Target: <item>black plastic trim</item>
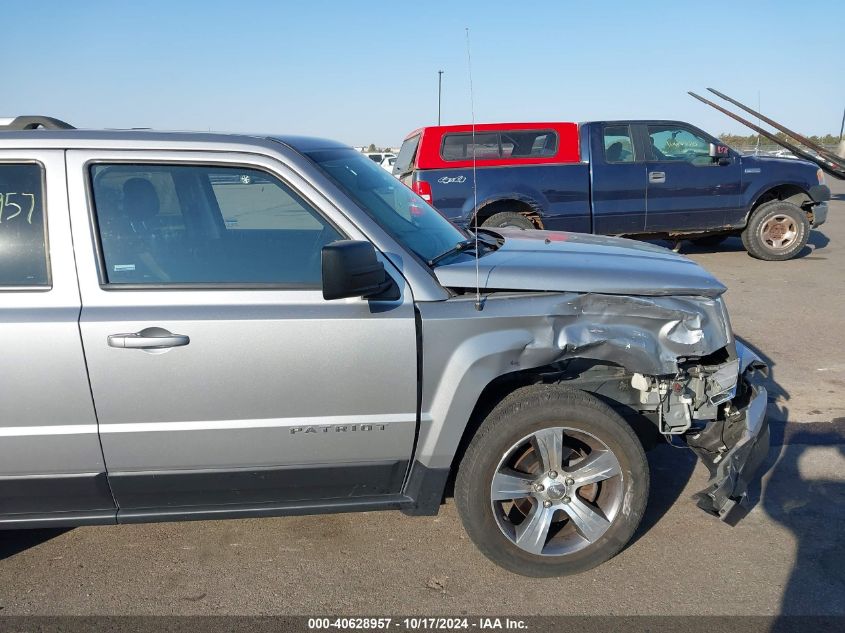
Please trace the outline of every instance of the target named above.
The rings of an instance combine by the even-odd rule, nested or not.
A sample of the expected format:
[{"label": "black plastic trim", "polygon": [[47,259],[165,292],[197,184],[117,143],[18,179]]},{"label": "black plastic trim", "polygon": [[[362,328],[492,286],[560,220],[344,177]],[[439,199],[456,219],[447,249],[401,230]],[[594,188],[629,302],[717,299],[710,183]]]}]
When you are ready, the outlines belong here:
[{"label": "black plastic trim", "polygon": [[284,504],[289,503],[320,504],[320,500],[337,499],[376,498],[400,492],[407,465],[405,460],[392,461],[227,470],[157,471],[109,473],[109,483],[120,508],[119,519],[136,510],[172,508],[180,508],[179,512],[189,512],[191,507],[250,506],[257,504]]},{"label": "black plastic trim", "polygon": [[93,511],[111,511],[113,516],[115,507],[105,473],[6,476],[0,477],[0,521],[6,518],[13,519],[15,515],[67,512],[87,513]]},{"label": "black plastic trim", "polygon": [[[397,492],[379,494],[379,490],[400,484],[406,469],[406,461],[358,465],[350,464],[328,467],[252,470],[240,472],[224,471],[180,473],[167,472],[112,475],[124,491],[136,490],[135,500],[150,503],[149,507],[123,508],[115,510],[108,495],[109,509],[64,511],[57,505],[20,513],[9,513],[6,506],[0,518],[0,529],[65,527],[193,520],[212,520],[390,510],[400,510],[409,516],[436,515],[443,500],[449,469],[429,469],[416,460],[412,465],[404,494]],[[280,491],[298,497],[306,493],[296,491],[296,482],[308,478],[322,483],[322,490],[333,497],[283,500],[260,502],[256,500],[271,493],[276,497]],[[191,485],[201,484],[207,486],[216,483],[226,486],[215,494],[213,490],[200,495],[191,495],[195,503],[185,505],[154,503],[144,495],[163,495],[173,501],[187,498]],[[78,482],[68,485],[65,477],[36,477],[42,486],[52,490],[52,496],[38,498],[53,500],[72,489]],[[249,490],[236,490],[231,483],[264,481],[268,487]],[[338,477],[349,482],[345,490],[333,486]],[[381,486],[370,487],[366,482],[368,477],[378,479]],[[103,474],[95,477],[98,487],[105,482]],[[240,502],[220,503],[225,498],[239,498]],[[287,487],[274,488],[271,483],[287,482]],[[386,471],[392,476],[387,479],[381,477]],[[70,477],[84,482],[84,477]],[[313,493],[314,485],[305,488]],[[352,496],[343,494],[351,489]]]},{"label": "black plastic trim", "polygon": [[113,525],[117,524],[116,515],[116,510],[105,510],[101,511],[79,512],[51,512],[24,514],[0,516],[0,530],[11,529],[30,529],[57,528],[100,525]]},{"label": "black plastic trim", "polygon": [[410,500],[399,494],[379,497],[366,497],[351,499],[329,499],[318,501],[307,500],[282,503],[252,504],[244,504],[221,506],[202,506],[153,508],[122,510],[118,511],[117,522],[122,524],[195,520],[214,520],[240,518],[253,518],[283,516],[291,516],[400,509],[410,504]]},{"label": "black plastic trim", "polygon": [[402,508],[403,513],[413,516],[432,516],[437,514],[443,501],[446,486],[450,472],[449,468],[432,469],[425,466],[418,461],[414,461],[408,480],[405,486],[405,494],[410,503]]},{"label": "black plastic trim", "polygon": [[37,115],[28,115],[24,116],[19,116],[15,118],[9,123],[4,125],[0,125],[0,129],[5,130],[17,130],[15,131],[28,130],[44,129],[53,130],[72,130],[77,128],[67,123],[52,117]]}]

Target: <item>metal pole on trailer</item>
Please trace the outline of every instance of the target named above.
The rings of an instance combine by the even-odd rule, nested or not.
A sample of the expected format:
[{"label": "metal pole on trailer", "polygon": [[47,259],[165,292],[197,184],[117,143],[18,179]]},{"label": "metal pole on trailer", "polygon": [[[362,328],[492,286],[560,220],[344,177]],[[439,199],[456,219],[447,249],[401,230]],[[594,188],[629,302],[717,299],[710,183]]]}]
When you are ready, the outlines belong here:
[{"label": "metal pole on trailer", "polygon": [[845,131],[845,110],[843,110],[843,116],[842,123],[840,129],[840,133],[839,140],[842,141],[843,139],[843,131]]}]

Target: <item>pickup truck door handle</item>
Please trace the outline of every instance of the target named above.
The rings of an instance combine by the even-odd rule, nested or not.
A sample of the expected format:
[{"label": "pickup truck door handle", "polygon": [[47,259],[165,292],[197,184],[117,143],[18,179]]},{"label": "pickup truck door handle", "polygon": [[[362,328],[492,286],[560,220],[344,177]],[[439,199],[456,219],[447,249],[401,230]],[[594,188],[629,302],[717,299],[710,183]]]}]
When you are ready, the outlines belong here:
[{"label": "pickup truck door handle", "polygon": [[107,342],[110,347],[130,349],[165,349],[173,347],[185,346],[190,343],[190,339],[188,335],[173,334],[163,328],[151,327],[136,333],[114,334],[107,336]]},{"label": "pickup truck door handle", "polygon": [[653,171],[648,173],[650,183],[664,183],[666,179],[665,172],[659,171]]}]

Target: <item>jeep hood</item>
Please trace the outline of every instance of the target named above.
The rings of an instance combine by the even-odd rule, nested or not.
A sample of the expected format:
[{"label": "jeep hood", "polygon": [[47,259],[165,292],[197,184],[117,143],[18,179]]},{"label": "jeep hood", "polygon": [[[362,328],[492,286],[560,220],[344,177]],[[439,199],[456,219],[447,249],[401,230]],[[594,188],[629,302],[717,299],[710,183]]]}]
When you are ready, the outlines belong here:
[{"label": "jeep hood", "polygon": [[[507,290],[573,292],[649,296],[692,295],[714,297],[721,295],[726,289],[717,279],[692,260],[655,245],[627,239],[556,231],[525,231],[511,228],[494,230],[504,241],[497,250],[488,252],[478,259],[480,284],[483,290]],[[459,259],[436,266],[434,273],[442,286],[454,288],[474,288],[476,284],[476,266],[474,257],[464,256]]]}]

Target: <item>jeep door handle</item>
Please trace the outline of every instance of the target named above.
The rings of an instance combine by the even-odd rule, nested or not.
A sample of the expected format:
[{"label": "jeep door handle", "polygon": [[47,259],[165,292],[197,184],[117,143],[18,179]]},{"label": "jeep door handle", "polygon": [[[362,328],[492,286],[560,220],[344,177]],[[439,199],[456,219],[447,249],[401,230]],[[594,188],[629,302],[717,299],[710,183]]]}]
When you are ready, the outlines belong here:
[{"label": "jeep door handle", "polygon": [[154,328],[146,328],[137,333],[115,334],[109,335],[107,338],[108,345],[115,348],[136,349],[166,349],[174,347],[186,346],[190,343],[190,339],[188,335],[173,334],[162,328],[152,327]]},{"label": "jeep door handle", "polygon": [[666,175],[665,172],[657,171],[653,171],[648,174],[650,183],[664,183],[666,179]]}]

